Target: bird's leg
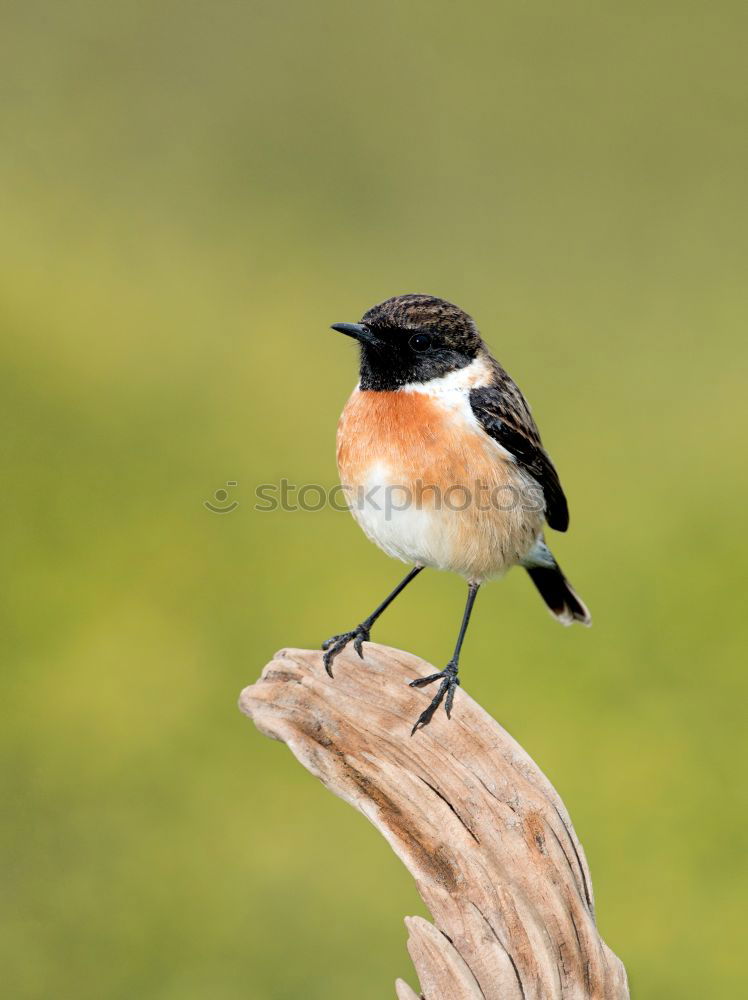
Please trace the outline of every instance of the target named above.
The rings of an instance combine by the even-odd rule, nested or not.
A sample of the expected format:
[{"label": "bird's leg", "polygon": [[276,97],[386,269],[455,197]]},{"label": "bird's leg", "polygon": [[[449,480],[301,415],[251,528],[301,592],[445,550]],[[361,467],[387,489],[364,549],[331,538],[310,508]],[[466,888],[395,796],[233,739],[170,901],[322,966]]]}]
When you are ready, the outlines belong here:
[{"label": "bird's leg", "polygon": [[440,681],[438,691],[429,705],[421,714],[412,728],[411,735],[429,723],[437,709],[446,696],[445,705],[446,716],[450,719],[456,688],[459,684],[458,669],[460,653],[480,584],[470,582],[467,600],[457,641],[453,656],[447,666],[442,671],[411,681],[409,686],[416,687],[422,687],[436,681]]},{"label": "bird's leg", "polygon": [[352,631],[333,636],[322,644],[322,649],[326,651],[323,660],[326,671],[332,677],[332,664],[336,656],[352,641],[356,652],[363,659],[362,647],[364,642],[370,640],[370,630],[374,623],[386,609],[405,588],[422,570],[424,566],[416,566],[408,574],[372,613]]}]

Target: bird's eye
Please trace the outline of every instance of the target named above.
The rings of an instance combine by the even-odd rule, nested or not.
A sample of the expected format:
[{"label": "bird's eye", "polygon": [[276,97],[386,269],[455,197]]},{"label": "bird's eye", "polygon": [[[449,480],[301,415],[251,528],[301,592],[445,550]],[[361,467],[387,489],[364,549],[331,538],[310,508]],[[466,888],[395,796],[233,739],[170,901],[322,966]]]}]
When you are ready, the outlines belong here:
[{"label": "bird's eye", "polygon": [[423,333],[419,333],[412,336],[409,341],[410,348],[418,352],[426,351],[431,345],[431,335]]}]

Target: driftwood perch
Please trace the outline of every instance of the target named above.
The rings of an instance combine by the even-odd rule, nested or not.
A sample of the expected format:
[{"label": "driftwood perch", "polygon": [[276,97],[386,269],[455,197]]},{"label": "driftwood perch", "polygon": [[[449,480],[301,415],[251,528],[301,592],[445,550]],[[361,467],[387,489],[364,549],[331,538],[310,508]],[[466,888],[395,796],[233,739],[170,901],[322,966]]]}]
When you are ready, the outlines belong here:
[{"label": "driftwood perch", "polygon": [[[378,828],[414,877],[436,926],[418,917],[407,918],[408,946],[426,1000],[550,1000],[576,998],[628,1000],[625,967],[601,939],[595,925],[591,880],[583,852],[561,799],[527,753],[464,691],[458,690],[451,722],[439,711],[429,726],[410,738],[411,725],[432,695],[409,687],[407,681],[435,670],[417,656],[367,642],[364,661],[349,650],[337,657],[333,681],[324,672],[321,652],[287,649],[278,653],[256,684],[242,692],[240,706],[264,734],[287,743],[298,760],[333,792],[356,807]],[[398,1000],[418,1000],[417,994],[400,979],[396,985]]]}]

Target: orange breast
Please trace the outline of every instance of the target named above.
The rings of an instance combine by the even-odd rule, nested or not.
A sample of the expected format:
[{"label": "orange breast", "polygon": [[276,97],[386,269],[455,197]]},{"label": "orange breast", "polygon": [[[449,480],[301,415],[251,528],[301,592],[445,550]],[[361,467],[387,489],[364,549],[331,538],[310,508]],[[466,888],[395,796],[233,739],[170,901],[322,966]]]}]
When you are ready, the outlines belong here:
[{"label": "orange breast", "polygon": [[350,398],[341,417],[338,432],[338,464],[342,482],[347,485],[360,486],[367,480],[367,471],[376,463],[385,464],[393,482],[410,487],[417,481],[444,489],[454,484],[468,485],[481,475],[495,482],[503,463],[497,450],[483,433],[468,422],[460,410],[424,393],[416,392],[377,392],[356,390]]}]

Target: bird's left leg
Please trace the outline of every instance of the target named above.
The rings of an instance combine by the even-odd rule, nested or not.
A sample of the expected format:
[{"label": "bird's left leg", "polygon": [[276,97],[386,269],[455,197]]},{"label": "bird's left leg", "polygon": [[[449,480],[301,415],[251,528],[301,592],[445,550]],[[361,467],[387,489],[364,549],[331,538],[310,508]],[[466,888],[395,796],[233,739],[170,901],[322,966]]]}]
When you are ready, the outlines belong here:
[{"label": "bird's left leg", "polygon": [[444,670],[410,682],[411,687],[422,687],[436,681],[440,681],[439,688],[431,703],[421,714],[412,728],[411,735],[429,723],[437,709],[446,696],[445,707],[446,715],[450,719],[456,688],[459,684],[458,669],[460,653],[480,584],[472,582],[469,587],[467,600],[457,641],[453,656]]},{"label": "bird's left leg", "polygon": [[351,631],[334,636],[324,642],[321,647],[325,652],[323,660],[325,668],[329,676],[332,677],[332,664],[336,656],[352,641],[356,652],[363,660],[363,641],[369,641],[371,627],[384,611],[416,576],[425,568],[419,564],[411,570],[408,574],[384,600],[364,621]]}]

